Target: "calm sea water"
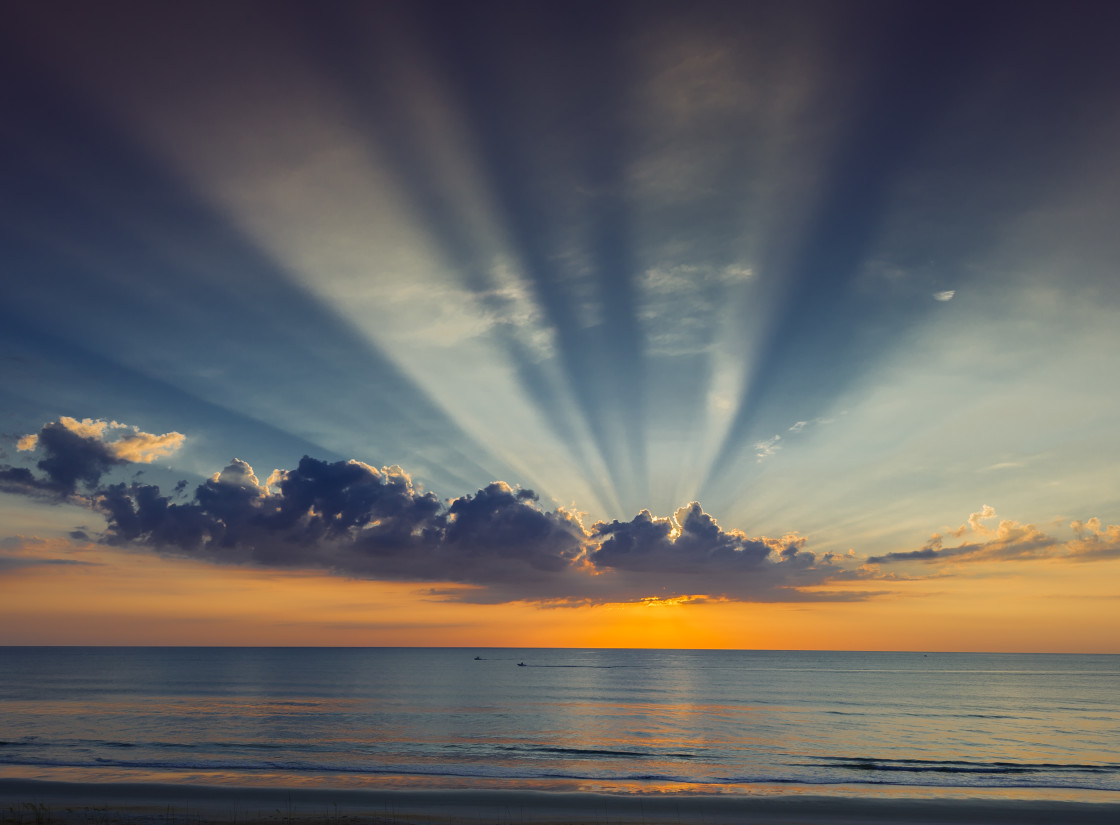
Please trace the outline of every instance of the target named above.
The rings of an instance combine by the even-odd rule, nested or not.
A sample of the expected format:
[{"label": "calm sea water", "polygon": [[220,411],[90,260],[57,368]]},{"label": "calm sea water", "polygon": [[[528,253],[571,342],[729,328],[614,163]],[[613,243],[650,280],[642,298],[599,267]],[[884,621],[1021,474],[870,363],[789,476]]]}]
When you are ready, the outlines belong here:
[{"label": "calm sea water", "polygon": [[575,650],[176,648],[0,648],[0,777],[78,780],[200,781],[232,784],[346,787],[501,787],[750,793],[777,786],[785,792],[891,788],[1049,793],[1060,795],[1120,792],[1120,657],[1071,655]]}]

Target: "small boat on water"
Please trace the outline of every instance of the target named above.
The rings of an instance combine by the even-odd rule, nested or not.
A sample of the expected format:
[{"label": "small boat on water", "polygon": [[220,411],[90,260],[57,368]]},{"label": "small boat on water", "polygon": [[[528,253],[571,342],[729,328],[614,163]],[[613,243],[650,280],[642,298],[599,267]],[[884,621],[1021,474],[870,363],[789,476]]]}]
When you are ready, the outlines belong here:
[{"label": "small boat on water", "polygon": [[477,656],[473,659],[477,661],[482,660],[482,657],[478,656]]},{"label": "small boat on water", "polygon": [[517,666],[520,667],[526,667],[526,664],[523,662],[519,662]]}]

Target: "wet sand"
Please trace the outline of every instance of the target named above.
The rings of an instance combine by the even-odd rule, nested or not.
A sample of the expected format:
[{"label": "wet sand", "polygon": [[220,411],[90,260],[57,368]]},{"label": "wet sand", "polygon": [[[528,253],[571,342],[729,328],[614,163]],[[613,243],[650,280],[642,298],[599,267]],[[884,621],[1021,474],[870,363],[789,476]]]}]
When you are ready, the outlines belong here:
[{"label": "wet sand", "polygon": [[752,796],[672,794],[628,794],[622,795],[515,790],[441,790],[419,791],[298,789],[127,783],[68,783],[4,778],[0,783],[0,824],[5,825],[148,825],[312,825],[428,825],[742,825],[854,825],[858,823],[945,825],[1116,823],[1120,821],[1120,803],[971,799],[830,797],[826,796]]}]

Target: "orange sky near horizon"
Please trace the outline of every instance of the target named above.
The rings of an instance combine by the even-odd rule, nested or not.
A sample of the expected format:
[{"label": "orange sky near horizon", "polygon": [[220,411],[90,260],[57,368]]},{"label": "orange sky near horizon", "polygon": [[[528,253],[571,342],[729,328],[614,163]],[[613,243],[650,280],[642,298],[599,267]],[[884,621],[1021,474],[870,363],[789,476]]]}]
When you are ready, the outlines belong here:
[{"label": "orange sky near horizon", "polygon": [[[275,571],[241,567],[225,567],[88,544],[70,556],[83,564],[29,564],[0,577],[0,645],[133,645],[585,647],[1009,651],[1120,653],[1120,643],[1106,617],[1119,600],[1112,585],[1120,571],[1120,561],[1075,564],[1053,561],[1018,564],[969,565],[968,575],[874,584],[879,594],[861,601],[778,604],[730,602],[553,607],[527,603],[482,605],[454,602],[429,595],[429,586],[353,580],[311,571]],[[64,544],[44,542],[29,549],[28,560],[58,555]]]}]

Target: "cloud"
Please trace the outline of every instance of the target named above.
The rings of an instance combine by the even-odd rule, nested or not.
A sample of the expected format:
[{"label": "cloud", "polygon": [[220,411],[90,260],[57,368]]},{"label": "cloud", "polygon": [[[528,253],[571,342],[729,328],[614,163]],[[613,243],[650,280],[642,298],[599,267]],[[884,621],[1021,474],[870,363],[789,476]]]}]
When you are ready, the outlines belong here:
[{"label": "cloud", "polygon": [[136,543],[220,562],[285,567],[323,568],[354,577],[477,584],[528,579],[566,568],[581,554],[583,531],[577,520],[561,512],[546,513],[537,506],[535,493],[498,482],[444,505],[432,494],[417,489],[408,474],[398,467],[377,468],[356,460],[327,463],[305,456],[294,470],[274,471],[262,485],[250,465],[238,459],[198,487],[191,503],[176,503],[153,485],[119,484],[108,487],[96,504],[109,521],[105,540],[113,544]]},{"label": "cloud", "polygon": [[[783,447],[781,434],[775,434],[769,438],[754,443],[755,454],[758,462],[777,454]],[[832,423],[833,419],[823,417],[819,417],[810,421],[804,420],[799,420],[787,428],[787,433],[800,434],[810,427]]]},{"label": "cloud", "polygon": [[722,319],[722,314],[754,276],[751,268],[739,263],[721,267],[697,264],[685,264],[647,269],[639,280],[640,294],[638,316],[643,325],[648,353],[658,355],[685,355],[710,351],[715,342],[714,335]]},{"label": "cloud", "polygon": [[1076,539],[1067,543],[1066,547],[1072,560],[1081,561],[1120,558],[1120,525],[1103,526],[1098,518],[1093,517],[1084,522],[1072,521],[1070,526],[1076,535]]},{"label": "cloud", "polygon": [[[561,510],[546,512],[538,509],[536,495],[530,490],[515,490],[503,482],[494,482],[472,496],[465,496],[453,501],[449,508],[448,524],[444,534],[444,545],[460,556],[466,555],[476,558],[497,558],[505,568],[513,564],[546,573],[554,573],[562,571],[578,560],[583,552],[584,531],[577,517]],[[502,575],[502,570],[493,570],[488,580]]]},{"label": "cloud", "polygon": [[27,468],[6,466],[0,466],[0,491],[36,497],[46,497],[57,498],[60,492],[49,483],[39,479]]},{"label": "cloud", "polygon": [[604,540],[590,558],[596,566],[647,572],[653,570],[675,573],[712,569],[756,568],[766,560],[774,548],[767,540],[752,540],[737,531],[724,532],[710,515],[705,513],[696,501],[674,513],[674,518],[655,518],[645,509],[629,522],[598,523],[592,532]]},{"label": "cloud", "polygon": [[1034,525],[1002,519],[996,527],[990,527],[983,522],[996,518],[995,509],[985,504],[981,510],[970,514],[966,523],[949,532],[949,537],[966,540],[957,545],[946,546],[944,534],[936,533],[918,550],[891,553],[867,558],[870,564],[916,561],[931,563],[949,560],[956,562],[990,562],[1053,559],[1076,561],[1090,561],[1120,557],[1120,525],[1103,526],[1098,518],[1071,522],[1070,526],[1076,537],[1070,541],[1050,536]]},{"label": "cloud", "polygon": [[38,468],[47,475],[43,486],[64,495],[74,493],[80,481],[91,488],[95,487],[106,472],[114,466],[126,463],[124,459],[119,458],[101,438],[101,432],[92,429],[65,417],[59,421],[45,425],[38,434],[34,448],[45,455],[37,464]]},{"label": "cloud", "polygon": [[[535,493],[498,480],[470,494],[444,501],[418,487],[398,465],[379,468],[357,460],[329,462],[304,456],[294,469],[274,470],[262,481],[249,463],[237,458],[192,490],[182,481],[165,496],[158,486],[137,481],[101,484],[104,473],[134,457],[142,461],[183,443],[178,432],[156,436],[116,422],[62,418],[19,440],[26,450],[42,452],[38,475],[26,468],[0,467],[0,489],[29,495],[68,496],[106,518],[102,533],[83,525],[72,537],[147,548],[163,554],[195,558],[217,564],[324,570],[352,578],[431,583],[433,596],[470,602],[532,601],[557,605],[613,602],[730,600],[772,602],[859,600],[875,594],[846,589],[828,591],[828,586],[862,580],[897,580],[875,566],[900,562],[971,562],[1064,558],[1081,561],[1120,557],[1120,527],[1091,519],[1070,524],[1076,538],[1064,542],[1029,524],[997,519],[995,509],[986,504],[955,529],[933,535],[921,548],[872,557],[862,567],[853,551],[844,557],[808,551],[805,538],[793,533],[774,538],[725,529],[695,501],[662,518],[644,509],[628,521],[597,522],[587,529],[576,512],[543,509]],[[818,422],[797,421],[788,429],[795,434]],[[8,554],[5,568],[27,564]]]},{"label": "cloud", "polygon": [[760,462],[765,458],[772,456],[781,450],[781,435],[777,434],[766,440],[759,441],[754,444],[757,460]]},{"label": "cloud", "polygon": [[[36,451],[43,453],[43,458],[37,462],[37,467],[46,474],[46,478],[37,478],[27,468],[0,467],[0,486],[10,491],[27,492],[65,496],[74,494],[80,484],[91,490],[96,488],[104,474],[116,466],[131,463],[149,463],[178,449],[186,439],[181,433],[173,432],[157,435],[144,432],[135,427],[114,421],[86,419],[79,420],[63,415],[58,421],[45,424],[39,433],[21,436],[17,441],[17,449],[22,452]],[[110,431],[126,431],[114,438],[107,437]]]},{"label": "cloud", "polygon": [[377,468],[356,460],[327,462],[305,456],[294,470],[274,470],[263,484],[251,466],[238,458],[196,488],[189,501],[177,501],[154,485],[121,482],[101,489],[93,504],[107,520],[103,542],[145,546],[162,553],[198,558],[217,563],[328,570],[347,577],[445,584],[430,591],[440,597],[474,602],[539,601],[558,603],[598,603],[686,597],[776,601],[830,600],[860,597],[856,594],[818,593],[801,589],[858,577],[831,555],[818,559],[800,537],[752,538],[738,531],[725,531],[695,502],[662,519],[643,511],[629,522],[599,522],[587,530],[576,513],[542,508],[535,493],[500,481],[446,503],[417,487],[401,467]]},{"label": "cloud", "polygon": [[172,432],[159,435],[138,431],[132,434],[124,436],[109,445],[119,459],[134,463],[152,463],[157,459],[175,453],[185,440],[185,436],[177,432]]},{"label": "cloud", "polygon": [[11,536],[0,539],[0,574],[17,570],[39,567],[77,566],[82,567],[100,566],[100,562],[68,558],[65,554],[73,551],[74,547],[69,543],[56,540],[48,540],[32,536]]},{"label": "cloud", "polygon": [[557,347],[556,330],[547,321],[541,308],[534,298],[530,284],[509,262],[502,261],[491,268],[490,273],[493,284],[491,289],[479,292],[474,296],[481,314],[490,325],[509,332],[516,337],[535,358],[542,360],[554,355]]},{"label": "cloud", "polygon": [[599,571],[610,571],[629,588],[661,599],[700,595],[715,598],[758,601],[794,601],[808,598],[829,599],[844,598],[838,594],[810,594],[796,589],[860,577],[857,573],[839,565],[839,558],[830,554],[820,557],[804,549],[805,538],[792,534],[779,538],[751,537],[739,530],[724,530],[696,501],[677,510],[671,518],[658,518],[644,510],[629,522],[597,523],[592,529],[588,562]]},{"label": "cloud", "polygon": [[935,561],[947,559],[964,562],[1023,560],[1048,556],[1058,541],[1033,525],[1003,520],[993,529],[982,522],[996,517],[995,509],[985,504],[981,510],[970,514],[967,522],[949,533],[952,538],[972,538],[955,546],[945,546],[945,536],[934,533],[923,547],[914,551],[896,552],[868,558],[869,563],[890,563],[904,561]]},{"label": "cloud", "polygon": [[0,573],[16,570],[45,566],[67,566],[88,567],[99,566],[99,563],[65,558],[40,558],[16,556],[0,553]]},{"label": "cloud", "polygon": [[982,469],[981,472],[1001,471],[1003,470],[1023,468],[1027,465],[1023,462],[1019,462],[1010,461],[1006,462],[998,462]]},{"label": "cloud", "polygon": [[0,467],[0,487],[11,492],[66,498],[95,510],[106,519],[103,532],[84,526],[72,536],[118,546],[129,545],[213,563],[327,571],[354,578],[433,583],[432,595],[469,602],[531,601],[558,604],[720,599],[779,601],[859,599],[868,594],[815,590],[823,584],[867,577],[851,560],[807,552],[804,539],[792,534],[776,539],[725,530],[695,501],[663,519],[644,510],[629,521],[598,522],[587,529],[574,511],[543,508],[534,492],[496,480],[473,493],[444,501],[416,486],[407,472],[396,466],[378,468],[357,460],[329,462],[304,456],[294,469],[274,470],[262,480],[249,463],[237,458],[190,491],[183,481],[165,495],[157,485],[138,482],[102,483],[105,473],[122,464],[151,461],[184,443],[181,433],[154,435],[118,422],[64,417],[19,440],[22,450],[41,453],[37,474],[28,468]]}]

